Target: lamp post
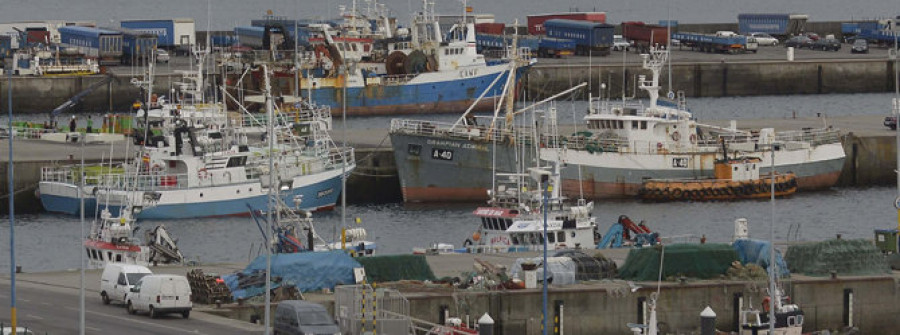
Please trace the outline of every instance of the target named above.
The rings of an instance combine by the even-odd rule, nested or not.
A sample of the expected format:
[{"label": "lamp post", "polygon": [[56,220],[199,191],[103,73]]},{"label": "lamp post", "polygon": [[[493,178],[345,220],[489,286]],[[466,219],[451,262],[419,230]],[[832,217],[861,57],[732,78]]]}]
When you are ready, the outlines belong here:
[{"label": "lamp post", "polygon": [[775,311],[776,299],[780,299],[779,295],[775,293],[776,288],[775,281],[775,269],[776,271],[774,242],[775,240],[775,179],[775,152],[779,145],[773,142],[770,145],[770,161],[771,159],[770,180],[771,196],[770,200],[771,204],[771,213],[772,221],[770,227],[770,256],[768,273],[769,275],[769,293],[770,297],[769,306],[769,334],[774,334],[775,322]]},{"label": "lamp post", "polygon": [[14,202],[14,196],[15,192],[13,183],[14,179],[13,148],[13,139],[14,141],[12,122],[13,118],[12,111],[12,72],[7,67],[8,91],[7,99],[8,103],[8,144],[9,148],[8,167],[9,206],[10,236],[10,276],[11,280],[10,297],[10,312],[12,332],[15,332],[17,328],[16,307],[16,294],[15,283],[16,275],[15,248],[14,229],[15,225]]},{"label": "lamp post", "polygon": [[542,320],[542,334],[547,335],[547,322],[548,318],[547,311],[548,296],[547,277],[548,268],[547,259],[547,251],[548,247],[547,240],[548,206],[548,200],[549,194],[553,186],[547,179],[547,184],[542,186],[543,200],[542,212],[543,216],[543,261],[542,304],[542,311],[543,315]]}]

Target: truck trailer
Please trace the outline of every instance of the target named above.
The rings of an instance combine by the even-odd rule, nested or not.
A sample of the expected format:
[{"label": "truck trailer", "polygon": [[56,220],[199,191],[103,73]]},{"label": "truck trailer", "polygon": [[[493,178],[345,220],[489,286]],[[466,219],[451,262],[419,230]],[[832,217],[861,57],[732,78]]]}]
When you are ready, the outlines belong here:
[{"label": "truck trailer", "polygon": [[100,65],[117,65],[121,63],[123,37],[121,32],[98,28],[74,26],[59,27],[61,45],[76,49],[81,53],[90,58],[97,58]]},{"label": "truck trailer", "polygon": [[533,35],[542,35],[546,34],[546,30],[544,24],[546,21],[554,19],[560,19],[580,21],[588,21],[598,23],[606,23],[606,12],[564,12],[562,13],[552,13],[531,15],[527,16],[528,34]]},{"label": "truck trailer", "polygon": [[546,35],[549,37],[574,40],[575,44],[575,55],[609,55],[613,44],[614,30],[614,26],[609,24],[586,21],[581,21],[561,19],[546,20],[543,25],[546,30]]},{"label": "truck trailer", "polygon": [[122,20],[120,27],[143,32],[152,33],[158,36],[158,47],[171,50],[189,50],[196,42],[195,21],[191,18],[177,18],[173,19],[145,20]]},{"label": "truck trailer", "polygon": [[739,14],[738,19],[739,33],[746,35],[752,33],[766,33],[772,35],[781,40],[787,39],[791,36],[799,35],[805,32],[805,25],[808,19],[808,15],[802,14]]},{"label": "truck trailer", "polygon": [[622,22],[623,37],[634,42],[634,46],[639,53],[648,53],[651,46],[667,46],[669,41],[669,28],[665,26],[649,24],[637,21]]},{"label": "truck trailer", "polygon": [[720,52],[727,53],[750,52],[756,52],[758,48],[758,44],[753,39],[746,36],[734,34],[733,32],[726,33],[710,34],[683,32],[672,34],[672,38],[680,41],[680,47],[689,47],[693,50],[697,50],[703,52]]}]

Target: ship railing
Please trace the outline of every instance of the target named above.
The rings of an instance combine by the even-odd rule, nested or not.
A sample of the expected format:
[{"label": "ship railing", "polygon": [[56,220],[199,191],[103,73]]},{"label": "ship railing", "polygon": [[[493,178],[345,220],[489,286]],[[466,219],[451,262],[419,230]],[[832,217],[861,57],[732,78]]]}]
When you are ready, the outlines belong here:
[{"label": "ship railing", "polygon": [[[327,171],[334,171],[346,166],[348,174],[354,168],[356,164],[354,148],[350,147],[344,148],[324,148],[321,153],[308,156],[303,155],[299,156],[280,156],[276,160],[278,174],[283,177],[290,176],[310,175]],[[257,159],[246,166],[246,175],[249,180],[254,180],[268,176],[268,159]]]},{"label": "ship railing", "polygon": [[83,166],[77,165],[67,165],[63,166],[41,167],[41,181],[67,183],[75,184],[76,183],[80,184],[81,180],[80,176],[84,173],[84,184],[89,186],[94,185],[101,185],[108,176],[122,175],[121,171],[113,172],[108,166],[94,165]]},{"label": "ship railing", "polygon": [[111,189],[120,190],[151,191],[189,187],[188,174],[143,174],[139,175],[117,174],[110,174],[102,176],[99,181],[98,185]]},{"label": "ship railing", "polygon": [[[330,124],[331,116],[331,111],[329,106],[318,106],[314,108],[286,108],[280,109],[279,114],[275,116],[276,124],[282,125],[290,122],[313,121],[323,121]],[[268,122],[268,116],[264,114],[249,114],[238,117],[234,117],[235,125],[246,128],[253,127],[266,127]]]},{"label": "ship railing", "polygon": [[562,137],[556,143],[557,139],[553,137],[549,137],[545,143],[547,147],[563,147],[576,150],[585,150],[591,152],[618,152],[633,146],[629,141],[618,138],[604,138],[590,137],[578,135]]},{"label": "ship railing", "polygon": [[522,143],[528,145],[532,143],[533,139],[531,128],[525,127],[517,127],[512,129],[508,129],[504,127],[498,127],[489,132],[488,126],[460,125],[455,126],[451,123],[428,121],[400,119],[393,119],[391,122],[391,133],[403,133],[416,135],[433,136],[437,136],[461,139],[482,139],[486,141],[505,141],[511,139],[515,139],[517,143]]},{"label": "ship railing", "polygon": [[838,130],[821,128],[817,129],[805,128],[807,129],[800,130],[777,132],[775,138],[776,142],[789,142],[793,141],[802,142],[808,142],[812,145],[817,145],[835,143],[840,142],[840,134]]}]

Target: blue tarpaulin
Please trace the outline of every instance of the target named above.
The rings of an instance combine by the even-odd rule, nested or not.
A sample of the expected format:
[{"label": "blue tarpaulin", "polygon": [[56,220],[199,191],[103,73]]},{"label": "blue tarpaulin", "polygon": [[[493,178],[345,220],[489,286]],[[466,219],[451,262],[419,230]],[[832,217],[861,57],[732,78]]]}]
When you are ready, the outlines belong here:
[{"label": "blue tarpaulin", "polygon": [[[750,263],[758,265],[768,271],[770,259],[770,250],[771,246],[769,241],[750,239],[737,239],[732,245],[738,255],[738,259],[745,265]],[[780,251],[776,250],[775,261],[777,265],[777,274],[781,277],[789,277],[790,273]]]},{"label": "blue tarpaulin", "polygon": [[[325,288],[334,289],[335,285],[355,284],[353,269],[362,267],[357,261],[342,251],[330,251],[328,252],[312,252],[281,254],[273,254],[271,258],[272,277],[281,277],[283,286],[292,285],[302,292],[316,291]],[[265,293],[264,288],[248,287],[238,288],[238,274],[222,276],[224,281],[231,291],[235,299],[240,299]],[[250,275],[264,271],[266,264],[265,256],[259,256],[241,272],[245,275]]]}]

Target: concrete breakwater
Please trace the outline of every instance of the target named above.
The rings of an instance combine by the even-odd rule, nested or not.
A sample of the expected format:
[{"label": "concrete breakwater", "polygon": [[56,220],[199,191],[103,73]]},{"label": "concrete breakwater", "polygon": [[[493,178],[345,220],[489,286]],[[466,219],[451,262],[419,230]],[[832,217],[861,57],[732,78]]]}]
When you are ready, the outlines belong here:
[{"label": "concrete breakwater", "polygon": [[[760,61],[741,61],[723,57],[720,61],[678,63],[672,64],[672,87],[684,92],[687,97],[709,97],[775,95],[886,92],[893,91],[895,82],[893,61],[882,59],[836,60],[821,59],[797,61],[776,60]],[[606,63],[591,66],[580,64],[539,64],[529,71],[525,88],[529,97],[543,98],[564,90],[580,82],[590,82],[594,96],[598,96],[601,82],[608,88],[601,95],[608,96],[635,95],[637,75],[649,74],[638,64],[618,65]],[[643,91],[636,93],[638,97],[644,96]]]},{"label": "concrete breakwater", "polygon": [[[48,113],[61,104],[89,87],[93,84],[103,80],[104,75],[84,76],[35,77],[25,76],[12,76],[13,111],[17,114],[42,113]],[[129,111],[133,103],[141,99],[140,88],[131,83],[132,78],[138,78],[139,75],[115,74],[110,82],[98,88],[86,95],[78,105],[66,113],[93,112],[116,112]],[[170,88],[177,87],[176,83],[184,78],[179,74],[163,74],[154,77],[154,91],[162,95],[169,95]],[[0,100],[5,101],[0,109],[3,114],[7,114],[8,88],[10,84],[7,77],[3,77],[0,81]],[[216,81],[214,74],[211,80]]]}]

